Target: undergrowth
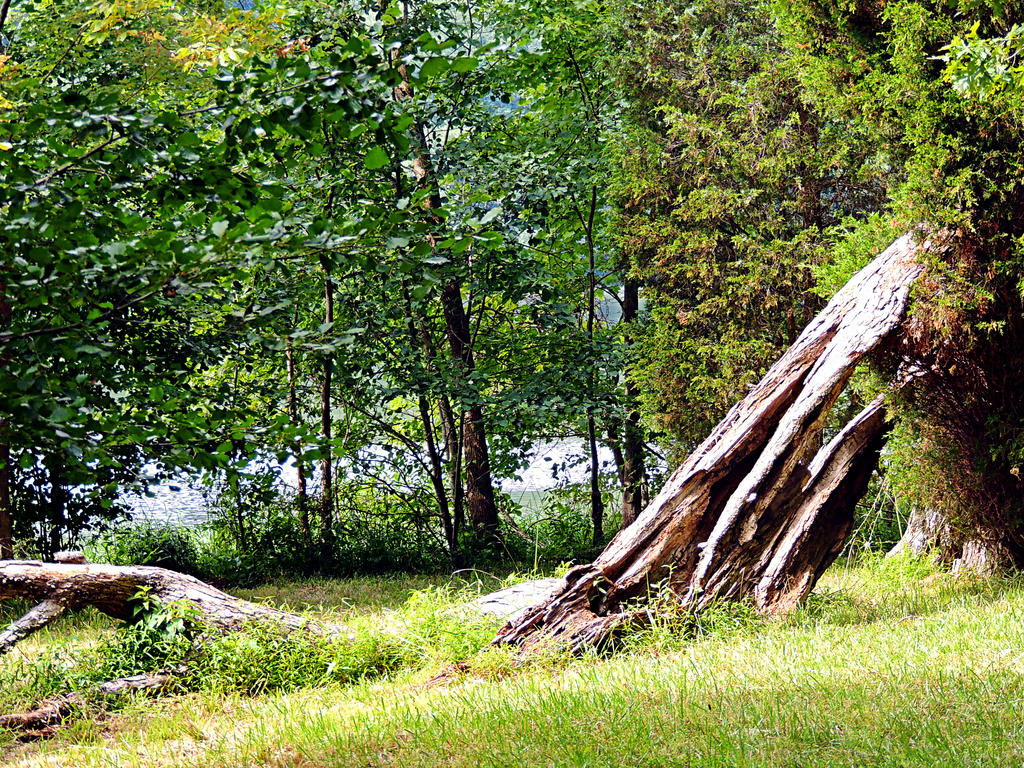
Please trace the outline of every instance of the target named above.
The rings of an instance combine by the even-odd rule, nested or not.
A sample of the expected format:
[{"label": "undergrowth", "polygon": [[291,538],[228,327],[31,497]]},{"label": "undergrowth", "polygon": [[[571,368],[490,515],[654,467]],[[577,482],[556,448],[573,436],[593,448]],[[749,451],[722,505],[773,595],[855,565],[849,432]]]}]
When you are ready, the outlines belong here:
[{"label": "undergrowth", "polygon": [[[163,604],[145,591],[136,595],[133,620],[105,634],[96,644],[83,648],[76,638],[55,638],[36,656],[17,656],[0,666],[0,712],[31,708],[36,703],[73,690],[89,695],[99,682],[168,669],[184,669],[172,685],[176,692],[199,691],[255,696],[272,692],[377,679],[401,670],[436,670],[468,658],[482,650],[494,636],[499,622],[466,608],[466,602],[480,593],[479,582],[430,586],[412,593],[398,610],[336,617],[329,612],[320,618],[328,622],[340,618],[338,635],[328,638],[256,624],[228,633],[207,630],[193,605],[182,603]],[[106,703],[116,709],[117,699]],[[485,664],[495,664],[493,656]]]},{"label": "undergrowth", "polygon": [[[500,620],[481,616],[466,605],[473,597],[499,584],[446,580],[431,585],[422,578],[358,581],[358,595],[337,581],[281,582],[244,593],[249,598],[271,597],[276,604],[305,606],[313,617],[345,627],[333,641],[257,627],[226,634],[207,632],[188,609],[158,603],[140,594],[136,622],[117,628],[98,616],[68,617],[37,645],[0,660],[0,711],[17,711],[69,690],[82,691],[95,711],[132,711],[148,706],[130,698],[101,699],[91,693],[99,681],[183,664],[187,669],[170,693],[187,693],[215,708],[218,702],[252,701],[245,709],[257,712],[282,695],[360,701],[373,712],[387,693],[432,690],[436,678],[446,689],[464,679],[488,685],[528,686],[529,696],[521,701],[516,689],[500,694],[524,709],[523,717],[552,717],[552,733],[565,731],[568,722],[544,704],[548,699],[573,712],[572,679],[590,675],[602,686],[600,668],[645,670],[659,659],[677,659],[663,674],[677,674],[718,655],[727,666],[708,671],[741,684],[747,674],[759,675],[758,649],[778,647],[781,657],[772,664],[793,664],[791,684],[809,690],[819,681],[845,674],[846,665],[871,665],[902,637],[921,639],[925,627],[956,634],[927,641],[935,647],[902,646],[892,662],[898,668],[925,662],[953,674],[965,663],[979,637],[986,638],[982,666],[1002,658],[1000,630],[979,618],[977,627],[964,633],[974,614],[991,613],[987,606],[1011,601],[993,616],[1021,610],[1022,580],[953,576],[939,571],[929,558],[867,556],[856,567],[835,567],[798,611],[782,620],[761,618],[746,604],[719,603],[697,614],[680,610],[664,585],[653,588],[638,623],[609,650],[574,659],[553,651],[526,662],[508,649],[489,646]],[[389,754],[386,730],[355,738],[363,748]],[[459,723],[457,698],[433,703],[444,722]],[[288,740],[321,739],[297,723]],[[733,706],[731,689],[722,689],[723,706]],[[411,759],[401,742],[396,748],[403,764]],[[324,738],[334,725],[316,720]],[[499,710],[484,702],[482,711],[497,717]],[[513,730],[515,717],[493,727]],[[403,584],[417,587],[398,601]],[[558,681],[548,697],[544,681]],[[70,731],[61,739],[83,739]],[[346,765],[341,757],[327,764]],[[614,699],[611,709],[627,704]],[[936,685],[930,676],[922,685]]]},{"label": "undergrowth", "polygon": [[[247,510],[243,530],[235,516],[215,507],[208,521],[199,525],[138,521],[107,529],[83,543],[88,560],[116,565],[148,565],[166,568],[226,586],[254,586],[274,579],[324,577],[343,578],[357,575],[438,573],[460,565],[506,572],[549,568],[564,561],[590,561],[596,554],[591,533],[589,514],[566,489],[548,491],[536,509],[523,509],[503,495],[500,504],[507,513],[502,537],[483,542],[469,530],[464,531],[456,559],[442,545],[440,537],[416,515],[398,514],[385,498],[366,508],[346,506],[339,514],[327,541],[303,529],[300,515],[289,497],[276,498]],[[608,531],[617,529],[618,517],[609,515]]]}]

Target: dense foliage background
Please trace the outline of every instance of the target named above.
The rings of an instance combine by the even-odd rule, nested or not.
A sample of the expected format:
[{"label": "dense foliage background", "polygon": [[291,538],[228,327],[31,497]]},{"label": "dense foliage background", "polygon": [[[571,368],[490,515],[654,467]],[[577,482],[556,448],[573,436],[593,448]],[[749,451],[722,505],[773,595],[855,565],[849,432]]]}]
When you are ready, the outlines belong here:
[{"label": "dense foliage background", "polygon": [[[641,510],[666,450],[672,463],[697,443],[855,269],[899,235],[919,225],[951,231],[956,248],[920,282],[908,345],[876,362],[883,375],[903,356],[926,374],[894,404],[897,422],[872,508],[903,518],[914,505],[940,509],[964,531],[1006,540],[1015,560],[1024,549],[1020,502],[1022,346],[1022,37],[1017,4],[909,2],[870,4],[712,0],[650,3],[543,0],[329,4],[294,0],[239,6],[166,0],[15,0],[0,11],[0,360],[0,554],[53,554],[104,522],[125,517],[125,493],[176,473],[204,474],[218,490],[214,526],[203,533],[150,531],[111,540],[111,556],[134,561],[178,552],[175,565],[226,578],[246,573],[374,570],[581,556]],[[516,505],[500,486],[522,470],[536,445],[567,438],[588,470],[589,481]],[[844,406],[848,414],[885,379],[865,370]],[[285,464],[298,474],[292,490],[274,481]]]}]

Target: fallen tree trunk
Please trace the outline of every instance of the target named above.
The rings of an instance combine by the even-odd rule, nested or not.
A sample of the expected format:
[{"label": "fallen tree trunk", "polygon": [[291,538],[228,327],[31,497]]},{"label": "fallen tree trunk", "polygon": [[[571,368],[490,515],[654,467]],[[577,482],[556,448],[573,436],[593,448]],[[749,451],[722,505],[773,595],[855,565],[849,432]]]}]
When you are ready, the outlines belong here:
[{"label": "fallen tree trunk", "polygon": [[[0,729],[19,731],[25,732],[47,728],[63,723],[76,710],[88,705],[86,697],[79,693],[69,693],[43,702],[29,712],[0,715]],[[184,670],[166,670],[160,672],[132,676],[102,683],[95,687],[95,691],[104,696],[111,696],[132,692],[159,690],[169,686]]]},{"label": "fallen tree trunk", "polygon": [[50,623],[61,615],[65,609],[64,605],[59,602],[48,600],[43,600],[20,618],[8,626],[4,631],[0,632],[0,655],[7,653],[19,642]]},{"label": "fallen tree trunk", "polygon": [[717,599],[752,599],[758,609],[767,612],[789,609],[808,593],[821,573],[834,559],[851,526],[854,505],[865,490],[885,435],[883,400],[874,401],[827,445],[821,448],[826,419],[858,363],[892,333],[904,316],[911,284],[923,272],[917,256],[924,249],[943,248],[940,242],[917,243],[913,232],[897,240],[842,288],[752,391],[732,409],[708,438],[692,453],[633,524],[622,530],[592,564],[575,568],[567,574],[564,586],[546,600],[503,628],[495,642],[528,645],[548,637],[573,647],[603,643],[617,627],[636,617],[629,604],[645,597],[657,583],[669,587],[687,609],[699,610]]},{"label": "fallen tree trunk", "polygon": [[90,564],[67,564],[4,560],[0,564],[0,599],[21,598],[36,602],[36,606],[0,634],[0,654],[7,652],[18,642],[46,625],[66,610],[74,610],[91,606],[111,617],[126,621],[133,618],[133,608],[138,594],[144,590],[164,604],[183,600],[195,606],[202,622],[209,629],[229,631],[254,623],[268,624],[284,629],[331,637],[341,631],[338,627],[313,621],[302,616],[235,598],[193,577],[160,568],[144,566],[117,566]]}]

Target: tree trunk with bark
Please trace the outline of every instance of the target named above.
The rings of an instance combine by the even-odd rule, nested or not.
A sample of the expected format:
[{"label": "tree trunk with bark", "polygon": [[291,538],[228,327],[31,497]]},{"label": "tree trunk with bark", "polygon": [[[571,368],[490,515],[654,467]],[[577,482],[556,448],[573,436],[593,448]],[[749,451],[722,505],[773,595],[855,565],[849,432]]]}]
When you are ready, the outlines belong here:
[{"label": "tree trunk with bark", "polygon": [[[11,457],[9,429],[10,425],[8,419],[0,419],[0,560],[13,557],[13,524],[11,508],[11,486],[13,474],[10,463]],[[0,328],[7,328],[12,318],[12,309],[6,298],[7,283],[5,279],[0,279]],[[5,369],[9,356],[0,354],[0,369]],[[4,4],[5,13],[0,13],[0,29],[2,29],[8,3]]]},{"label": "tree trunk with bark", "polygon": [[[333,371],[333,352],[324,352],[323,367],[323,378],[321,392],[321,434],[323,442],[321,464],[321,500],[320,515],[321,541],[326,544],[333,539],[334,505],[333,475],[332,424],[331,395]],[[325,324],[334,324],[334,287],[330,272],[325,272]]]},{"label": "tree trunk with bark", "polygon": [[[622,527],[628,526],[636,520],[643,508],[642,489],[646,470],[645,463],[643,438],[638,400],[639,392],[635,383],[627,369],[625,377],[625,391],[628,410],[624,423],[622,449]],[[637,320],[639,313],[639,283],[627,277],[623,283],[622,322],[631,323]],[[631,346],[633,339],[627,336],[626,343]]]},{"label": "tree trunk with bark", "polygon": [[[11,512],[11,498],[10,489],[12,472],[10,467],[11,455],[9,443],[3,442],[0,445],[0,560],[13,557],[13,524]],[[5,431],[6,421],[0,420],[0,441]]]},{"label": "tree trunk with bark", "polygon": [[[310,536],[310,526],[305,462],[302,456],[302,448],[301,441],[296,441],[293,447],[293,454],[295,462],[297,475],[297,495],[296,500],[299,513],[302,532],[308,543]],[[292,340],[289,336],[286,343],[286,368],[288,387],[288,412],[290,423],[296,428],[300,427],[296,386],[296,373],[295,358]],[[296,322],[297,318],[293,320],[293,326]]]},{"label": "tree trunk with bark", "polygon": [[944,247],[935,241],[917,245],[914,232],[898,240],[848,282],[800,335],[795,343],[671,477],[662,490],[632,525],[621,531],[593,563],[569,571],[563,588],[500,632],[496,642],[530,645],[547,638],[576,648],[605,642],[616,629],[644,615],[634,605],[659,583],[672,591],[686,609],[699,610],[720,599],[751,599],[760,612],[789,610],[810,591],[818,577],[835,558],[852,524],[855,503],[864,492],[886,431],[882,399],[874,401],[822,448],[826,418],[859,362],[889,337],[903,319],[912,282],[920,275],[919,251]]},{"label": "tree trunk with bark", "polygon": [[[475,531],[485,537],[493,537],[498,534],[499,518],[493,490],[486,434],[481,406],[475,405],[464,410],[462,416],[462,441],[465,460],[466,483],[465,487],[470,521]],[[475,366],[470,325],[461,294],[461,281],[449,280],[441,290],[441,299],[446,325],[446,333],[452,357],[461,367],[462,378],[469,380]]]},{"label": "tree trunk with bark", "polygon": [[988,574],[1012,568],[1017,563],[1010,550],[992,534],[988,535],[974,527],[971,531],[952,524],[939,510],[924,508],[914,508],[900,541],[888,552],[887,558],[909,553],[918,557],[933,552],[940,563],[955,573],[964,572]]},{"label": "tree trunk with bark", "polygon": [[[20,641],[46,626],[67,611],[92,607],[109,616],[124,621],[131,620],[140,591],[145,590],[149,599],[156,598],[162,603],[187,602],[196,609],[198,621],[205,631],[232,631],[256,624],[286,633],[301,632],[324,638],[338,638],[345,632],[343,627],[319,622],[297,615],[232,597],[193,577],[156,567],[95,565],[85,563],[81,553],[58,553],[80,557],[63,557],[63,562],[49,563],[30,561],[0,560],[0,601],[14,598],[32,601],[36,605],[0,633],[0,655],[7,653]],[[29,712],[0,714],[0,728],[21,731],[24,738],[42,735],[24,732],[56,726],[88,702],[81,693],[70,693],[42,702]],[[173,683],[187,669],[181,667],[100,683],[94,692],[106,697],[131,691],[158,690]]]},{"label": "tree trunk with bark", "polygon": [[[594,221],[597,209],[598,191],[595,185],[592,189],[588,210],[585,214],[574,201],[574,205],[583,230],[588,253],[587,307],[586,324],[586,333],[592,356],[593,355],[594,329],[596,318],[596,249],[593,234]],[[603,527],[604,507],[600,486],[598,450],[596,436],[596,421],[592,404],[587,407],[587,428],[589,460],[592,531],[592,541],[595,546],[601,543],[604,537]],[[595,373],[592,366],[588,376],[588,400],[592,402],[595,397]]]},{"label": "tree trunk with bark", "polygon": [[193,577],[156,567],[142,566],[117,566],[90,564],[45,563],[34,561],[1,560],[0,565],[0,600],[18,598],[32,601],[36,606],[0,633],[0,654],[8,652],[16,643],[50,623],[65,611],[92,607],[113,618],[125,621],[131,620],[136,597],[143,589],[163,603],[183,601],[195,606],[205,628],[225,631],[236,630],[253,623],[268,625],[287,631],[300,631],[326,637],[333,636],[342,631],[338,627],[313,621],[301,616],[235,598]]},{"label": "tree trunk with bark", "polygon": [[[476,405],[462,411],[460,440],[465,461],[465,501],[469,508],[470,523],[477,534],[486,539],[498,537],[499,517],[493,488],[485,426],[481,406]],[[461,277],[452,277],[446,281],[441,290],[441,302],[447,340],[452,357],[461,367],[462,376],[468,380],[475,366],[472,336],[469,317],[463,302]],[[416,148],[413,169],[417,184],[429,193],[424,206],[431,212],[441,208],[442,200],[434,163],[427,142],[427,131],[423,122],[415,122],[411,129],[411,137]],[[400,60],[400,48],[391,52],[392,61],[396,62],[401,82],[394,90],[395,99],[401,101],[412,97],[414,92],[408,69]],[[453,484],[454,530],[458,531],[463,500],[461,482],[456,480]],[[440,226],[444,220],[432,213],[433,224]],[[447,433],[449,426],[446,422],[443,427]],[[404,20],[408,23],[407,10]],[[450,447],[452,440],[445,440]]]}]

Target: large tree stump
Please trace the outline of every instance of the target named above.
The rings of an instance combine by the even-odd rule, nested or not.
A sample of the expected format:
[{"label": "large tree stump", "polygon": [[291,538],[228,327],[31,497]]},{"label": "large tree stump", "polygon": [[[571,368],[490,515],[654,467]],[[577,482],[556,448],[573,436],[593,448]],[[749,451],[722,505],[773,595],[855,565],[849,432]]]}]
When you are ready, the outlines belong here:
[{"label": "large tree stump", "polygon": [[824,569],[834,560],[851,526],[854,506],[865,490],[884,438],[885,422],[881,398],[872,403],[829,443],[821,448],[826,418],[859,362],[893,332],[904,316],[912,282],[922,273],[919,251],[944,247],[933,241],[918,245],[914,232],[900,238],[848,282],[801,334],[795,343],[677,470],[634,523],[621,531],[592,564],[575,568],[567,575],[565,585],[544,602],[504,627],[495,642],[527,645],[547,637],[574,647],[602,643],[616,627],[635,618],[629,603],[644,598],[656,584],[667,585],[687,608],[697,610],[718,599],[750,599],[765,612],[788,609],[808,593]]}]

